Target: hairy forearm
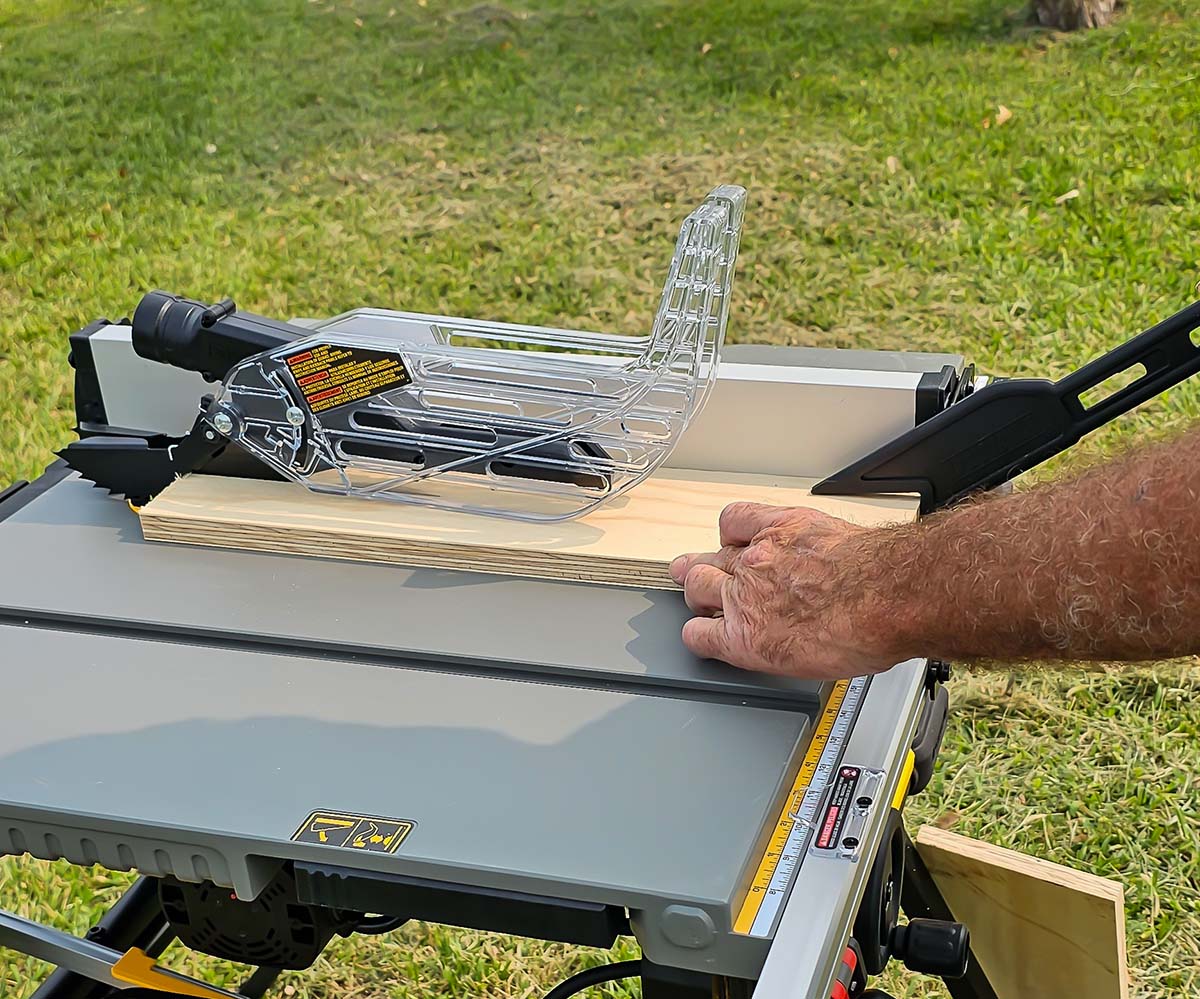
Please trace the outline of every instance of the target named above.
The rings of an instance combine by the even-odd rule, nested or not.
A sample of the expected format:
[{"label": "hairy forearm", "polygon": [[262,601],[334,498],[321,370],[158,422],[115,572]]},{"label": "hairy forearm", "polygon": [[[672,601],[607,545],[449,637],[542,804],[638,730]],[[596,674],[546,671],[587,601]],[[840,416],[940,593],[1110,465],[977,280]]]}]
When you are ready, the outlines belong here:
[{"label": "hairy forearm", "polygon": [[1011,660],[1146,660],[1200,653],[1200,430],[1173,441],[1145,448],[1074,478],[1006,496],[992,496],[930,517],[914,525],[862,536],[850,542],[858,557],[847,560],[845,585],[859,587],[879,629],[894,636],[896,655]]}]

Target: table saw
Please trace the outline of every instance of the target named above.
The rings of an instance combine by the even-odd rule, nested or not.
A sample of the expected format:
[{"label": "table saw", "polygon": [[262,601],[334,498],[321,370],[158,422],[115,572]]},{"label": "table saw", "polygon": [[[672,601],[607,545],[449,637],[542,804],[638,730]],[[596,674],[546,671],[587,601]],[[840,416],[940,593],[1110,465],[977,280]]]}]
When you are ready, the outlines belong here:
[{"label": "table saw", "polygon": [[[85,940],[0,912],[0,942],[60,966],[33,994],[39,999],[100,999],[130,990],[202,997],[263,995],[282,969],[307,968],[335,934],[387,933],[409,918],[604,948],[633,933],[642,961],[589,971],[553,991],[556,999],[608,978],[640,974],[646,997],[739,996],[816,998],[863,996],[866,980],[896,956],[917,971],[946,976],[957,999],[995,995],[904,831],[902,805],[928,782],[947,719],[946,663],[914,659],[871,679],[821,683],[749,674],[689,655],[678,639],[689,613],[678,593],[146,543],[134,510],[59,460],[38,479],[0,493],[0,635],[8,710],[0,734],[0,852],[138,872],[141,877]],[[1007,478],[1200,366],[1188,334],[1200,324],[1197,305],[1060,383],[985,383],[959,355],[727,346],[705,404],[665,460],[691,468],[777,468],[823,481],[814,491],[910,493],[924,511]],[[134,321],[99,321],[71,337],[82,424],[155,429],[168,442],[188,432],[212,372],[163,367],[134,349]],[[161,968],[154,961],[172,941],[252,967],[239,993],[215,989]],[[282,324],[321,335],[438,328],[448,318],[363,308],[329,319]],[[1077,394],[1137,360],[1149,374],[1087,411]],[[207,314],[218,325],[235,313],[231,302]]]},{"label": "table saw", "polygon": [[[224,946],[220,928],[229,892],[210,893],[208,906],[178,897],[212,885],[252,901],[286,883],[288,902],[339,912],[387,914],[601,946],[632,930],[650,967],[688,972],[680,981],[706,992],[711,978],[759,979],[790,895],[804,916],[787,958],[811,952],[806,982],[789,974],[789,995],[828,995],[918,727],[936,707],[930,665],[915,661],[839,694],[847,703],[822,738],[822,780],[831,767],[852,764],[870,775],[870,795],[855,850],[813,855],[799,866],[787,845],[761,891],[748,896],[831,695],[831,685],[760,677],[694,659],[677,639],[688,611],[677,594],[147,544],[130,509],[58,463],[37,481],[9,491],[0,507],[0,539],[10,571],[0,577],[0,647],[10,665],[5,701],[14,707],[0,736],[0,851],[141,872],[172,932],[202,950],[252,958],[251,944]],[[852,374],[865,398],[871,379],[920,381],[919,372],[865,368]],[[98,994],[59,975],[38,998]],[[732,347],[723,391],[744,400]],[[294,955],[262,947],[266,965],[295,964]],[[733,929],[749,898],[759,899],[750,927]],[[140,941],[115,933],[108,942],[123,950]],[[349,841],[363,829],[391,842]],[[828,358],[786,351],[789,362]]]}]

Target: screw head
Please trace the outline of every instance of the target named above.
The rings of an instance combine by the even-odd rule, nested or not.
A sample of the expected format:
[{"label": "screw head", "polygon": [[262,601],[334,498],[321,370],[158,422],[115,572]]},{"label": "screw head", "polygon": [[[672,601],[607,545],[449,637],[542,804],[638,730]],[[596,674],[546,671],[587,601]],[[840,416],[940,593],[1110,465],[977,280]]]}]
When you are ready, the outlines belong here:
[{"label": "screw head", "polygon": [[285,413],[285,418],[291,426],[298,427],[304,424],[306,419],[304,411],[300,408],[296,406],[290,406]]},{"label": "screw head", "polygon": [[233,430],[233,422],[231,418],[227,413],[219,412],[213,417],[212,422],[215,429],[223,435],[227,435]]}]

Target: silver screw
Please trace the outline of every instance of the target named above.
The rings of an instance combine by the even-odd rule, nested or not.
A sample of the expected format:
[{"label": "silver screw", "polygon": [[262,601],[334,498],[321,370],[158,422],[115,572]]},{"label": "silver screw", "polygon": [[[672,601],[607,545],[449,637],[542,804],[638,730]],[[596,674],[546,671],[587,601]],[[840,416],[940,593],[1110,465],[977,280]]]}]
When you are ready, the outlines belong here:
[{"label": "silver screw", "polygon": [[219,412],[213,417],[212,422],[215,429],[223,435],[227,435],[233,430],[233,422],[231,418],[227,413]]},{"label": "silver screw", "polygon": [[294,427],[298,427],[304,424],[305,420],[305,415],[302,409],[296,406],[290,406],[285,413],[285,417],[288,423]]}]

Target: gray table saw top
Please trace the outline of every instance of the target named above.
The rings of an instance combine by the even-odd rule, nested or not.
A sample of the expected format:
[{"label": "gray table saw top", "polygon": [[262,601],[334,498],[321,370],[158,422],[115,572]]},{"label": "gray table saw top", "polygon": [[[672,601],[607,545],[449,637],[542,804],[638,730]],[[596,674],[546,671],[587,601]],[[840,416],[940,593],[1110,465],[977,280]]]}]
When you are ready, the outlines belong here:
[{"label": "gray table saw top", "polygon": [[[693,659],[677,642],[686,609],[674,594],[147,544],[125,505],[69,477],[0,521],[0,666],[6,711],[0,731],[0,850],[212,879],[251,894],[261,883],[256,858],[293,858],[659,910],[679,901],[698,905],[724,926],[795,769],[822,692],[818,685],[768,680]],[[308,814],[319,808],[411,820],[416,826],[394,855],[290,841]]]},{"label": "gray table saw top", "polygon": [[670,689],[684,696],[773,702],[790,709],[812,709],[822,693],[820,684],[752,675],[691,656],[678,637],[688,613],[680,594],[429,569],[410,570],[391,566],[145,543],[136,518],[126,505],[72,475],[0,522],[5,562],[20,571],[0,573],[0,608],[126,627],[223,644],[251,641],[311,654],[379,656],[465,671],[543,673],[624,689]]}]

